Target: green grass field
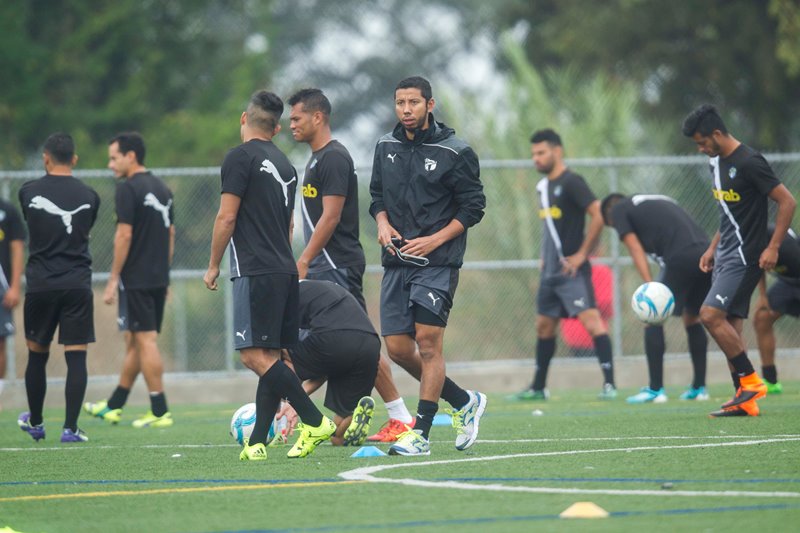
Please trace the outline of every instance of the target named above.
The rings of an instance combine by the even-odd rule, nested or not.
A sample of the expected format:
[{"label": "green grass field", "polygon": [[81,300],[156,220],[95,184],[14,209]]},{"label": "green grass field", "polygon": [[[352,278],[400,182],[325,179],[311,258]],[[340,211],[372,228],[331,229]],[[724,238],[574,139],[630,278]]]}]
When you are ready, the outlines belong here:
[{"label": "green grass field", "polygon": [[[338,531],[402,529],[409,532],[454,529],[460,531],[668,531],[793,530],[800,521],[800,383],[784,383],[784,393],[761,400],[762,416],[757,418],[709,419],[707,413],[728,398],[730,387],[712,386],[712,402],[681,402],[676,399],[661,405],[628,406],[622,398],[611,403],[594,400],[595,391],[556,392],[547,403],[515,403],[491,394],[477,444],[465,452],[455,451],[452,427],[434,426],[430,458],[349,458],[354,449],[322,445],[308,459],[286,459],[287,448],[270,448],[267,462],[240,463],[238,447],[227,434],[230,416],[237,405],[174,406],[175,427],[162,430],[137,430],[125,424],[115,427],[82,414],[81,425],[92,440],[85,444],[62,445],[58,441],[62,410],[46,410],[47,440],[36,444],[16,427],[16,412],[0,412],[0,524],[24,532],[190,531]],[[593,501],[611,514],[603,519],[560,519],[558,514],[578,501]],[[128,422],[145,411],[133,407],[124,413]],[[379,408],[375,420],[381,424],[386,414]]]}]

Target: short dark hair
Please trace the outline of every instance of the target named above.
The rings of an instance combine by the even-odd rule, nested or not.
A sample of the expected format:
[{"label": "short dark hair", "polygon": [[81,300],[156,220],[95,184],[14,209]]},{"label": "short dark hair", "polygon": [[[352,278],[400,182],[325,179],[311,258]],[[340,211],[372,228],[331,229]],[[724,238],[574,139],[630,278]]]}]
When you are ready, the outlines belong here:
[{"label": "short dark hair", "polygon": [[427,101],[432,98],[432,90],[430,82],[425,78],[418,76],[414,76],[403,79],[399,82],[395,88],[395,92],[400,89],[415,88],[419,89],[423,98]]},{"label": "short dark hair", "polygon": [[728,131],[716,107],[710,104],[703,104],[691,112],[684,120],[682,127],[682,133],[687,137],[692,137],[696,132],[705,137],[710,136],[715,130],[719,130],[723,134],[727,135]]},{"label": "short dark hair", "polygon": [[116,143],[119,145],[119,152],[124,155],[131,151],[135,154],[137,162],[141,165],[144,164],[146,152],[145,145],[143,138],[138,132],[123,132],[125,133],[120,133],[109,140],[109,145]]},{"label": "short dark hair", "polygon": [[304,111],[312,113],[320,112],[328,118],[331,113],[331,105],[328,99],[320,89],[316,88],[306,88],[298,91],[289,98],[288,103],[291,107],[302,102]]},{"label": "short dark hair", "polygon": [[550,128],[546,128],[534,132],[530,139],[531,144],[546,142],[554,146],[563,146],[561,138],[554,130]]},{"label": "short dark hair", "polygon": [[276,94],[266,90],[258,90],[251,97],[246,111],[247,115],[247,121],[249,125],[265,132],[272,133],[278,125],[279,121],[284,109],[283,101]]},{"label": "short dark hair", "polygon": [[609,226],[609,216],[611,211],[616,204],[622,200],[623,200],[627,197],[625,195],[618,193],[610,193],[602,200],[601,205],[601,213],[605,224]]},{"label": "short dark hair", "polygon": [[75,155],[75,144],[73,138],[69,134],[61,132],[57,132],[49,135],[44,144],[43,149],[46,152],[58,163],[65,164],[71,164]]}]

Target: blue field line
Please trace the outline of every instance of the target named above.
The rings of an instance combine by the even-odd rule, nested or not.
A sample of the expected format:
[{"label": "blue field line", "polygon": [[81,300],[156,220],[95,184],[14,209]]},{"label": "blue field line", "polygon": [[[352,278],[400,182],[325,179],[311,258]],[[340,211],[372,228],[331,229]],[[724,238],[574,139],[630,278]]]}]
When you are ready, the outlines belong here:
[{"label": "blue field line", "polygon": [[335,478],[293,479],[272,480],[258,479],[177,479],[155,480],[87,480],[65,481],[48,480],[40,481],[18,481],[0,482],[0,486],[27,486],[50,485],[115,485],[158,484],[253,484],[276,485],[292,483],[312,483],[327,482],[332,483],[343,482],[347,481],[337,477]]},{"label": "blue field line", "polygon": [[450,481],[483,482],[517,481],[524,482],[544,481],[553,482],[590,482],[619,483],[663,483],[667,482],[674,483],[736,483],[747,484],[770,483],[800,483],[800,479],[772,478],[744,479],[681,479],[659,478],[599,478],[577,477],[568,478],[558,477],[448,477],[446,478],[433,478],[429,481]]},{"label": "blue field line", "polygon": [[[440,527],[460,525],[497,524],[511,522],[523,522],[561,519],[558,514],[539,515],[490,517],[483,517],[441,520],[425,520],[361,525],[353,524],[330,526],[275,529],[226,530],[218,533],[277,533],[320,532],[385,529],[395,529],[421,527]],[[800,509],[800,504],[767,504],[763,505],[731,506],[704,508],[683,508],[648,511],[617,511],[608,513],[611,518],[622,518],[634,516],[660,516],[754,511]]]}]

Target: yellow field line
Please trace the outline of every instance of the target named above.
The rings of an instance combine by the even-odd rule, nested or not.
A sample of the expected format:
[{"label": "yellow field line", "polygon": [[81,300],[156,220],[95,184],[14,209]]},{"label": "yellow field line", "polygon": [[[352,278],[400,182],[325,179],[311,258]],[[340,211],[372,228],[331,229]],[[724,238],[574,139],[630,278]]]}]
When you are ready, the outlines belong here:
[{"label": "yellow field line", "polygon": [[0,498],[0,502],[38,501],[80,498],[90,498],[120,496],[130,496],[204,492],[284,488],[303,488],[334,485],[366,483],[362,481],[325,481],[323,482],[311,482],[276,484],[269,485],[265,484],[219,486],[215,487],[193,487],[134,490],[61,494],[39,495],[8,497]]}]

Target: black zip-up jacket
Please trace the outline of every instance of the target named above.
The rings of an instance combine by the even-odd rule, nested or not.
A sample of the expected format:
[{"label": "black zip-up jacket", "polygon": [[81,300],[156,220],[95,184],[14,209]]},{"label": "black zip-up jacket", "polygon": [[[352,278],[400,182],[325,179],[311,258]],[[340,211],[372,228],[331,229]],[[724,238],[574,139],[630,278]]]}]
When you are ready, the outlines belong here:
[{"label": "black zip-up jacket", "polygon": [[[456,219],[465,227],[464,233],[445,243],[428,255],[430,266],[461,267],[468,237],[466,229],[476,224],[482,219],[486,202],[480,177],[480,168],[477,154],[462,140],[456,137],[453,129],[434,120],[433,115],[429,114],[429,129],[416,131],[414,141],[408,139],[402,124],[398,123],[392,132],[383,136],[376,145],[370,188],[371,200],[370,213],[373,217],[386,210],[390,224],[407,240],[434,234]],[[385,266],[409,266],[384,250],[381,263]]]}]

